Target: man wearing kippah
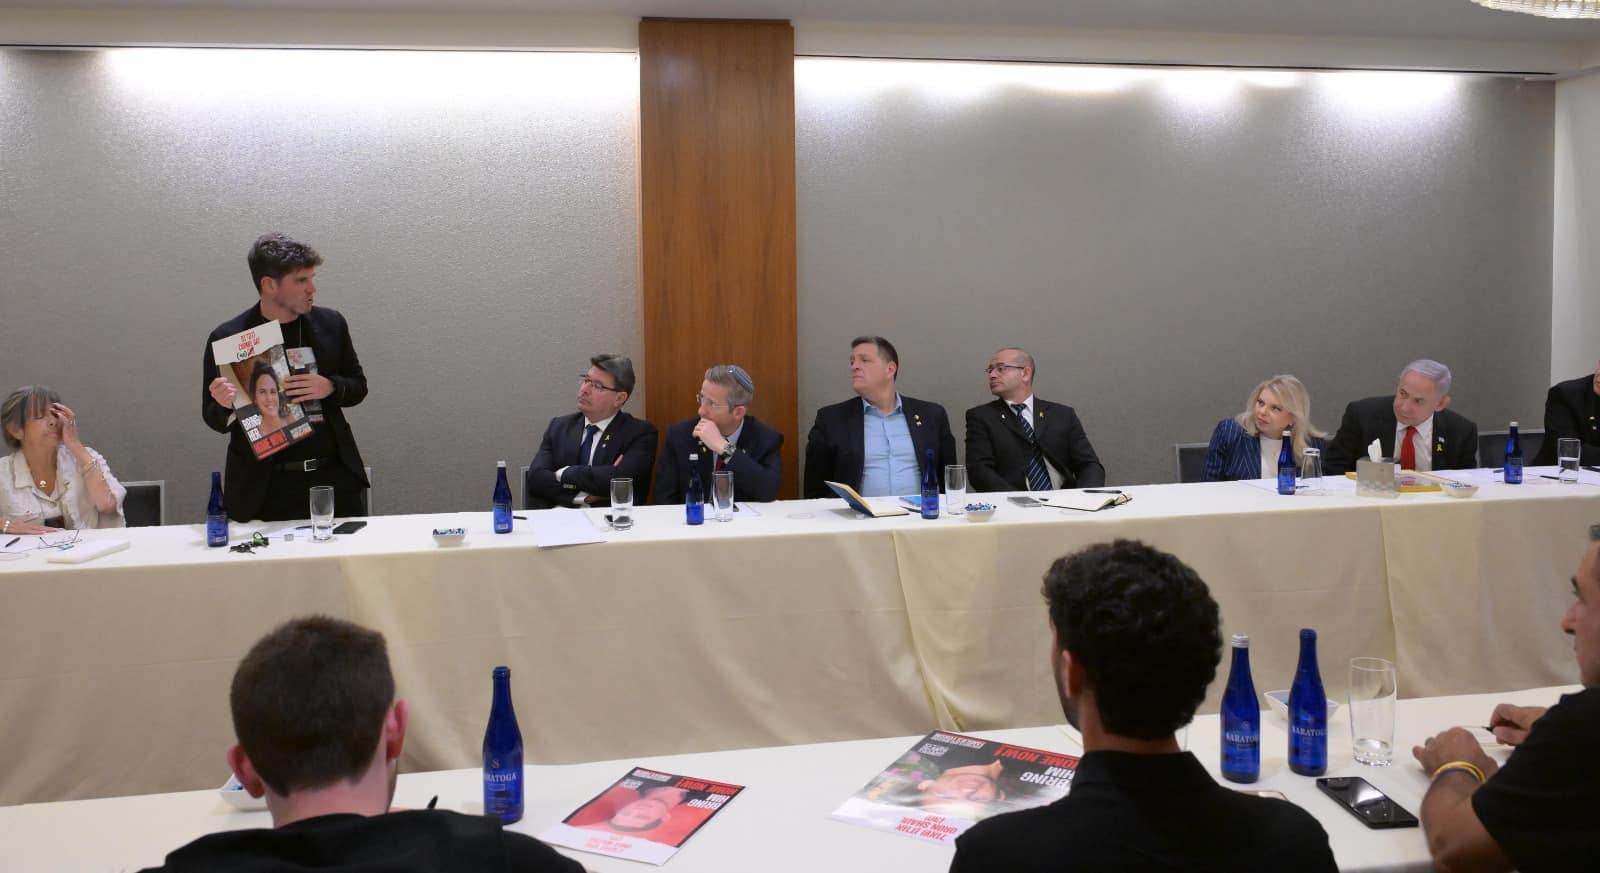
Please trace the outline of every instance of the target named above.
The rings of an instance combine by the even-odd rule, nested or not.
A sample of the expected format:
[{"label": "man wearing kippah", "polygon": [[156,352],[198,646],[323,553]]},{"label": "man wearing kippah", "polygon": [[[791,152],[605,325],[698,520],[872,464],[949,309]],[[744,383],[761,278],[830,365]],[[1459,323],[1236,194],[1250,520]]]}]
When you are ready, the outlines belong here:
[{"label": "man wearing kippah", "polygon": [[1551,708],[1497,705],[1488,724],[1500,742],[1516,747],[1504,766],[1498,766],[1472,734],[1460,726],[1440,733],[1412,752],[1433,781],[1422,803],[1421,818],[1434,864],[1439,871],[1591,871],[1600,861],[1600,525],[1594,525],[1572,583],[1575,599],[1561,621],[1561,630],[1572,636],[1583,691],[1564,696]]},{"label": "man wearing kippah", "polygon": [[752,377],[740,366],[729,364],[709,367],[697,397],[698,417],[677,422],[668,428],[654,488],[654,502],[661,505],[684,503],[690,471],[689,454],[696,454],[703,486],[709,499],[713,472],[732,470],[736,501],[766,502],[778,499],[782,475],[781,451],[783,435],[747,413],[755,391]]}]

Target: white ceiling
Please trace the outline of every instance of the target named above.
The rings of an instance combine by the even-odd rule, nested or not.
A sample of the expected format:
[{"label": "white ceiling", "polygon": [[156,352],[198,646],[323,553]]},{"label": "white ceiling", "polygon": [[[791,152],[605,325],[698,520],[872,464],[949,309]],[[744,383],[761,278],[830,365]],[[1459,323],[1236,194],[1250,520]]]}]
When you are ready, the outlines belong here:
[{"label": "white ceiling", "polygon": [[1559,21],[1485,9],[1467,0],[57,0],[0,0],[0,9],[75,8],[129,11],[140,9],[392,12],[513,12],[574,15],[610,15],[712,18],[762,18],[873,24],[896,23],[929,26],[1033,28],[1286,35],[1290,36],[1470,40],[1575,43],[1600,39],[1600,21]]}]

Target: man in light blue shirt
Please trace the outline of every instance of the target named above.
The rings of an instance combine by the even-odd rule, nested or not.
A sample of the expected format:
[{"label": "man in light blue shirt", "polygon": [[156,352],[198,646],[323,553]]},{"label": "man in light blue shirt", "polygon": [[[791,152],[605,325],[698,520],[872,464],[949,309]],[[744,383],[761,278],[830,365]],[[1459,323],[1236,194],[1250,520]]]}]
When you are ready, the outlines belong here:
[{"label": "man in light blue shirt", "polygon": [[804,495],[809,498],[832,496],[826,481],[843,482],[865,496],[910,495],[919,492],[923,466],[931,449],[935,474],[942,483],[944,466],[956,463],[955,444],[945,409],[941,405],[901,395],[895,386],[900,363],[893,344],[879,336],[863,336],[853,340],[850,362],[851,381],[858,398],[820,408],[807,440]]}]

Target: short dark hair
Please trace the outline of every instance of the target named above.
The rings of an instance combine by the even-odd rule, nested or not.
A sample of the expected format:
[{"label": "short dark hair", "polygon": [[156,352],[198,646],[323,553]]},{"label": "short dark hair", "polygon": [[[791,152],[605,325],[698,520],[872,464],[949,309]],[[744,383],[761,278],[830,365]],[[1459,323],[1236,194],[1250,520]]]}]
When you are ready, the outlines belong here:
[{"label": "short dark hair", "polygon": [[277,794],[285,797],[293,791],[320,788],[360,776],[373,761],[386,715],[395,698],[395,686],[382,634],[327,615],[293,619],[267,634],[249,650],[232,679],[230,702],[236,737],[259,777]]},{"label": "short dark hair", "polygon": [[259,237],[252,245],[247,254],[247,260],[251,274],[253,287],[259,294],[262,279],[268,277],[277,280],[290,273],[302,269],[319,267],[324,261],[323,257],[310,246],[292,239],[281,233],[273,232]]},{"label": "short dark hair", "polygon": [[623,355],[618,354],[602,353],[591,358],[591,366],[599,368],[609,374],[616,382],[616,390],[632,395],[635,385],[635,374],[631,359]]},{"label": "short dark hair", "polygon": [[1138,541],[1121,539],[1091,546],[1057,560],[1044,577],[1043,591],[1059,644],[1083,667],[1102,721],[1109,732],[1136,739],[1153,740],[1168,737],[1192,719],[1216,673],[1222,655],[1219,608],[1199,574],[1176,557]]},{"label": "short dark hair", "polygon": [[864,344],[874,344],[878,349],[881,357],[888,362],[895,364],[897,368],[896,375],[897,376],[899,363],[896,347],[888,340],[882,336],[869,335],[856,337],[851,343],[851,348]]}]

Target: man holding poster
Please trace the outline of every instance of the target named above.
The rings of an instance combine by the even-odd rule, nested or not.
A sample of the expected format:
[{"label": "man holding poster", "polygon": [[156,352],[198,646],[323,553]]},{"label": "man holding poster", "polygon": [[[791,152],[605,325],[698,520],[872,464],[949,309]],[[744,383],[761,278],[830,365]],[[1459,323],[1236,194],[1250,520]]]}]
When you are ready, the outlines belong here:
[{"label": "man holding poster", "polygon": [[[224,495],[228,516],[235,521],[278,521],[308,518],[308,490],[315,485],[333,485],[338,517],[365,515],[361,495],[368,484],[362,459],[342,409],[362,402],[369,390],[344,317],[333,309],[314,307],[316,270],[324,260],[312,247],[273,232],[257,239],[246,256],[259,301],[244,312],[217,327],[208,338],[203,361],[202,418],[214,431],[231,434],[225,465]],[[219,369],[213,343],[232,339],[245,335],[226,371]],[[280,404],[275,411],[257,403]],[[262,342],[259,355],[251,343]]]}]

